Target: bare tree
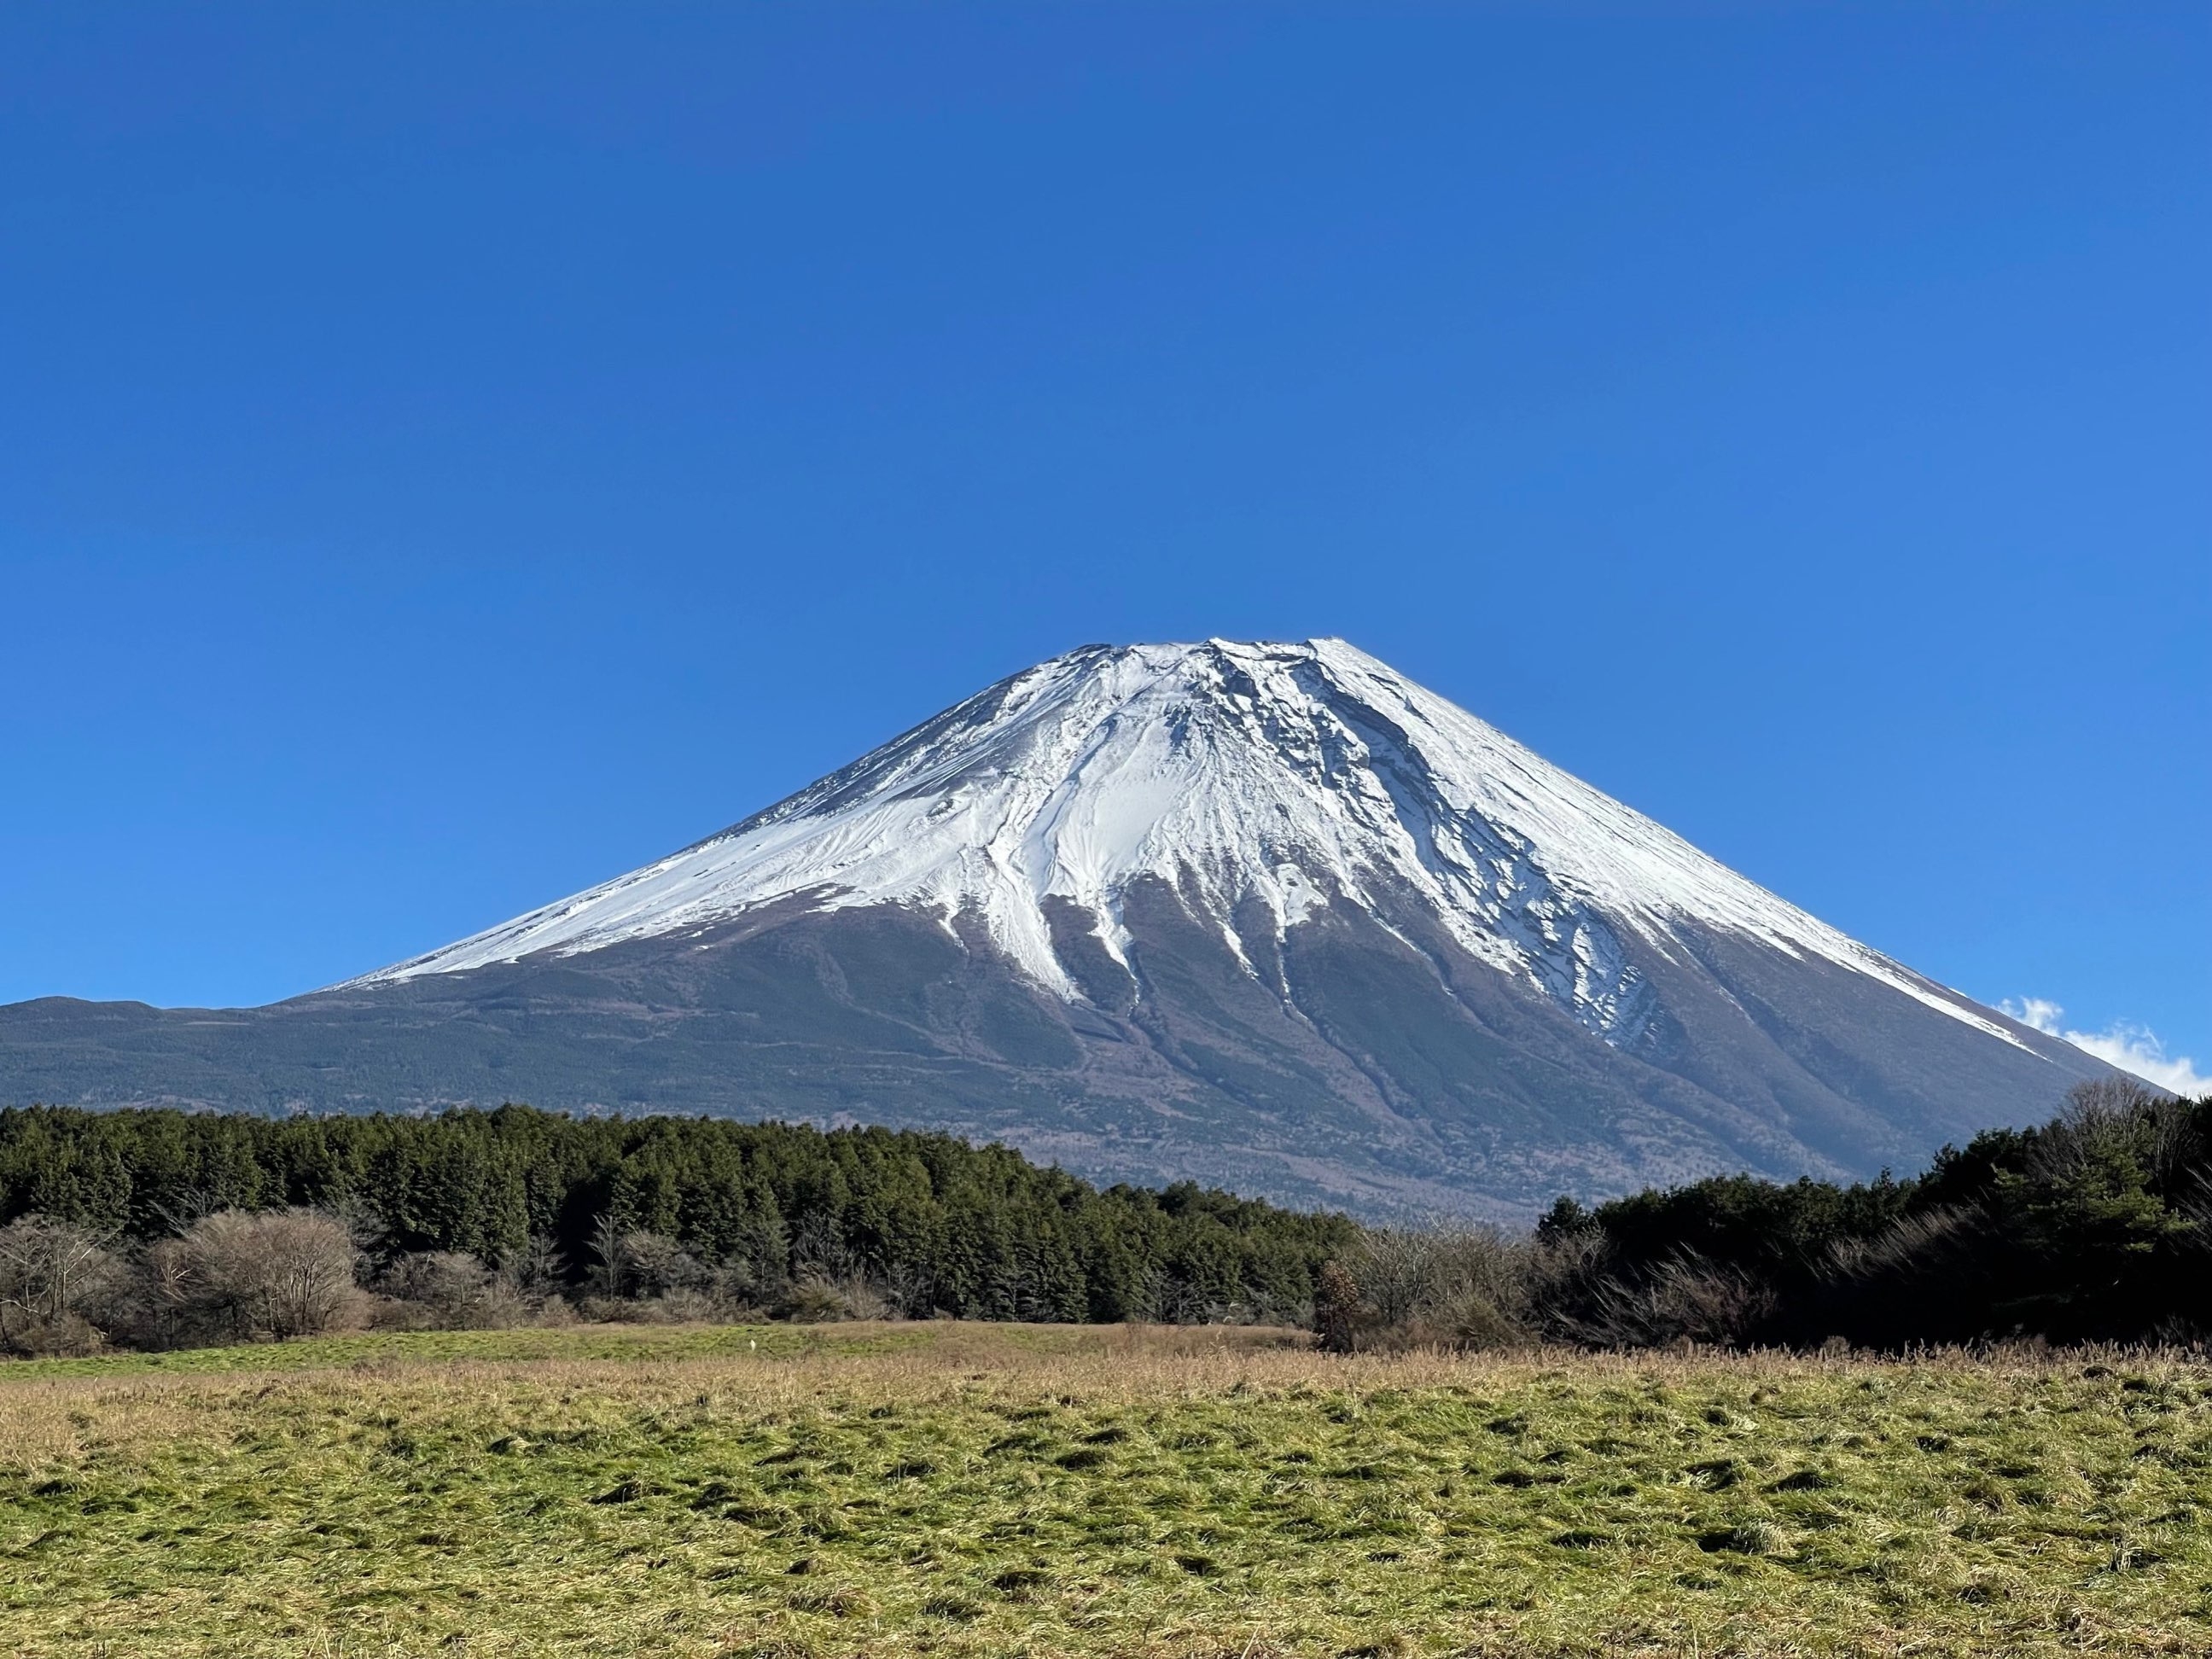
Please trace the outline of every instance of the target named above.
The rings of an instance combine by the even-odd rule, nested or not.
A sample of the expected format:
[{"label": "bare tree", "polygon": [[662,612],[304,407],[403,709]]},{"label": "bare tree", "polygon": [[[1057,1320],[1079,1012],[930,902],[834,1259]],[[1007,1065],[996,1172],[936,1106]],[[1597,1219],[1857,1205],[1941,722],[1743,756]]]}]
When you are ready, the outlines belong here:
[{"label": "bare tree", "polygon": [[2155,1109],[2161,1103],[2160,1095],[2142,1081],[2117,1072],[2075,1084],[2069,1092],[2060,1121],[2077,1128],[2088,1129],[2134,1120]]},{"label": "bare tree", "polygon": [[16,1352],[93,1346],[98,1340],[82,1311],[91,1300],[112,1286],[120,1267],[103,1236],[78,1225],[40,1216],[27,1216],[0,1229],[0,1346]]},{"label": "bare tree", "polygon": [[319,1334],[331,1328],[358,1298],[355,1279],[360,1255],[344,1224],[311,1209],[291,1209],[256,1214],[228,1210],[202,1218],[179,1239],[157,1246],[150,1266],[157,1288],[185,1312],[229,1328],[235,1335],[285,1338]]},{"label": "bare tree", "polygon": [[1346,1264],[1375,1323],[1385,1328],[1402,1328],[1431,1307],[1438,1294],[1443,1236],[1415,1228],[1370,1229],[1350,1253]]},{"label": "bare tree", "polygon": [[594,1260],[587,1279],[592,1289],[608,1298],[618,1297],[623,1293],[628,1276],[623,1231],[616,1215],[608,1211],[593,1218],[589,1243]]},{"label": "bare tree", "polygon": [[567,1258],[555,1238],[544,1234],[532,1234],[520,1250],[510,1253],[501,1263],[500,1276],[524,1301],[538,1304],[560,1296],[566,1287],[568,1268]]},{"label": "bare tree", "polygon": [[394,1301],[379,1310],[379,1322],[392,1322],[396,1310],[402,1324],[425,1320],[441,1328],[497,1328],[524,1322],[532,1309],[512,1279],[487,1268],[477,1257],[459,1251],[413,1252],[397,1258],[379,1277],[375,1287]]}]

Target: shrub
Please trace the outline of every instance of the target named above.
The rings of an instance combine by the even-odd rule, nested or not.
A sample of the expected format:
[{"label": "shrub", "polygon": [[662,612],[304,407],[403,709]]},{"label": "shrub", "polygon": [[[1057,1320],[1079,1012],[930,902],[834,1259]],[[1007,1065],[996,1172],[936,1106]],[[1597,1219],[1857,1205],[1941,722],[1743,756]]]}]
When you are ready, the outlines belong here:
[{"label": "shrub", "polygon": [[1687,1251],[1633,1275],[1600,1279],[1581,1308],[1556,1320],[1562,1334],[1589,1345],[1614,1348],[1662,1346],[1684,1342],[1731,1346],[1746,1344],[1776,1312],[1778,1298],[1772,1286],[1743,1268],[1715,1265]]},{"label": "shrub", "polygon": [[1364,1315],[1358,1284],[1342,1264],[1333,1260],[1324,1264],[1316,1277],[1313,1323],[1320,1347],[1328,1352],[1349,1353],[1355,1350]]},{"label": "shrub", "polygon": [[[498,1328],[522,1323],[535,1311],[514,1283],[494,1273],[474,1257],[457,1251],[411,1252],[395,1260],[380,1278],[376,1288],[403,1307],[420,1312],[422,1324],[443,1328]],[[386,1320],[382,1322],[417,1322]]]},{"label": "shrub", "polygon": [[799,1322],[823,1322],[849,1320],[876,1320],[890,1317],[895,1310],[882,1289],[858,1274],[835,1280],[821,1274],[807,1274],[794,1281],[774,1308],[775,1316]]},{"label": "shrub", "polygon": [[360,1310],[362,1297],[355,1282],[359,1254],[345,1225],[328,1215],[301,1207],[258,1214],[228,1210],[202,1218],[182,1237],[157,1244],[149,1256],[155,1294],[173,1309],[185,1332],[211,1329],[237,1338],[286,1338],[321,1334],[338,1326]]},{"label": "shrub", "polygon": [[705,1293],[714,1287],[717,1276],[714,1269],[696,1258],[672,1238],[648,1231],[633,1231],[622,1236],[617,1245],[621,1293],[650,1299],[676,1291]]},{"label": "shrub", "polygon": [[1313,1322],[1322,1346],[1336,1352],[1425,1346],[1464,1350],[1498,1347],[1527,1341],[1537,1335],[1542,1296],[1559,1248],[1531,1237],[1514,1237],[1490,1227],[1461,1226],[1434,1230],[1393,1228],[1370,1230],[1347,1252],[1325,1267],[1316,1281]]}]

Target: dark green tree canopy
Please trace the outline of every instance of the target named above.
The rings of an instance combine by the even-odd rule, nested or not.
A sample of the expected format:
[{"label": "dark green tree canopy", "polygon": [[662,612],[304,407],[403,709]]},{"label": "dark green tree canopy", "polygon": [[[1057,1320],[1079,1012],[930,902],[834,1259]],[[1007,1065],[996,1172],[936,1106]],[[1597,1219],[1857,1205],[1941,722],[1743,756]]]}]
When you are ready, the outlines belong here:
[{"label": "dark green tree canopy", "polygon": [[976,1317],[1072,1321],[1293,1316],[1310,1300],[1314,1273],[1356,1231],[1342,1216],[1298,1213],[1184,1183],[1156,1191],[1120,1185],[1103,1191],[1001,1146],[973,1146],[945,1134],[667,1117],[574,1118],[513,1105],[436,1115],[271,1116],[35,1107],[0,1110],[0,1222],[35,1212],[141,1239],[166,1236],[216,1210],[311,1206],[346,1215],[380,1252],[465,1251],[495,1266],[548,1239],[580,1274],[597,1227],[665,1235],[702,1261],[740,1270],[768,1292],[802,1273],[865,1273],[892,1284],[907,1310]]}]

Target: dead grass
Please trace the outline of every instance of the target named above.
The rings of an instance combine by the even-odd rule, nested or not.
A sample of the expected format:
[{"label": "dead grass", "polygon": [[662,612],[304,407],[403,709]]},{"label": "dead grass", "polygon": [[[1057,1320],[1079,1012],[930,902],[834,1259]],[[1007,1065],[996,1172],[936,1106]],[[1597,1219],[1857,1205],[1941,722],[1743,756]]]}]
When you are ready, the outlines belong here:
[{"label": "dead grass", "polygon": [[2197,1653],[2212,1650],[2212,1372],[2178,1356],[1936,1356],[1912,1364],[1778,1356],[1322,1357],[1289,1333],[942,1325],[821,1329],[490,1332],[347,1339],[313,1368],[271,1368],[282,1348],[198,1358],[190,1371],[131,1359],[0,1367],[0,1637],[24,1654],[559,1654],[1339,1656],[1343,1655]]}]

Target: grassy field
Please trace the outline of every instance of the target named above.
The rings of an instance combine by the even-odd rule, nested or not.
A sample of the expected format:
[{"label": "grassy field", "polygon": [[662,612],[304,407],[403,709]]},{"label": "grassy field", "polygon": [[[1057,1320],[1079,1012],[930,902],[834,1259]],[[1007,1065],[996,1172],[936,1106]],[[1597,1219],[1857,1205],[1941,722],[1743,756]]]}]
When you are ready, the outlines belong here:
[{"label": "grassy field", "polygon": [[2212,1371],[2168,1358],[1874,1361],[1704,1357],[1329,1359],[1277,1333],[935,1326],[540,1331],[350,1338],[274,1348],[0,1366],[0,1650],[27,1654],[560,1654],[1340,1656],[1344,1655],[2203,1653],[2212,1648]]}]

